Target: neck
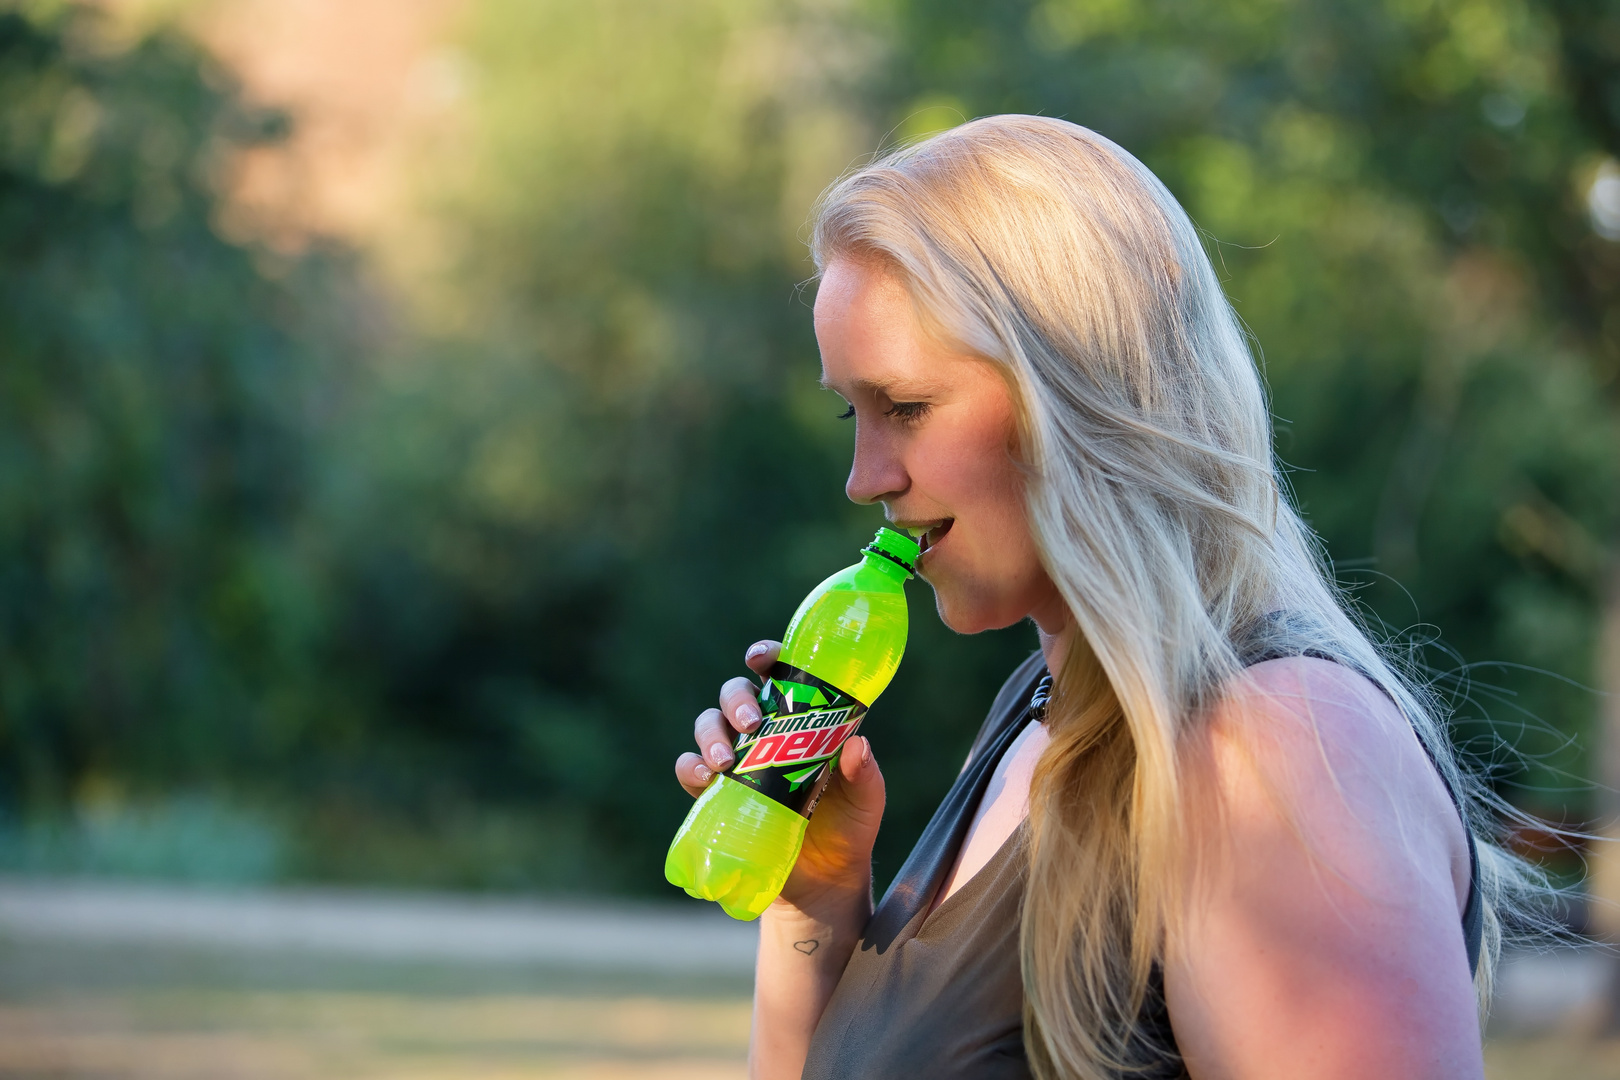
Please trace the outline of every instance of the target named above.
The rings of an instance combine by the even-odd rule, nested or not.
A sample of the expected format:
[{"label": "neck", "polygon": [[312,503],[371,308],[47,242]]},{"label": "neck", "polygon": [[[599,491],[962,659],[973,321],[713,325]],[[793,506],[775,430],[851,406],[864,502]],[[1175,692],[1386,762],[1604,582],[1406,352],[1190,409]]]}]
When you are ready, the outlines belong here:
[{"label": "neck", "polygon": [[1075,630],[1073,620],[1067,607],[1054,587],[1050,601],[1039,610],[1031,613],[1031,619],[1036,623],[1040,645],[1048,670],[1055,678],[1066,655]]},{"label": "neck", "polygon": [[1048,671],[1055,677],[1060,669],[1073,636],[1073,623],[1064,626],[1058,633],[1049,633],[1037,623],[1040,647],[1043,653]]}]

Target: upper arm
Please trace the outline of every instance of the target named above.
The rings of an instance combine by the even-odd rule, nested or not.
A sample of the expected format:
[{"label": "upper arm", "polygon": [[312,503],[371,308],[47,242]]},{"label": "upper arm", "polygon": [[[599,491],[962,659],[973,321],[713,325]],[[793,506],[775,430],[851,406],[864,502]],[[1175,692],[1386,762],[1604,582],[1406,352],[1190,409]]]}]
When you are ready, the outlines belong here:
[{"label": "upper arm", "polygon": [[1303,657],[1263,663],[1249,670],[1211,715],[1207,739],[1189,759],[1188,840],[1181,921],[1165,953],[1166,992],[1173,1028],[1192,1075],[1200,1080],[1276,1077],[1481,1077],[1483,1070],[1477,1012],[1460,919],[1458,860],[1466,890],[1467,841],[1456,811],[1405,718],[1368,680],[1339,665]]}]

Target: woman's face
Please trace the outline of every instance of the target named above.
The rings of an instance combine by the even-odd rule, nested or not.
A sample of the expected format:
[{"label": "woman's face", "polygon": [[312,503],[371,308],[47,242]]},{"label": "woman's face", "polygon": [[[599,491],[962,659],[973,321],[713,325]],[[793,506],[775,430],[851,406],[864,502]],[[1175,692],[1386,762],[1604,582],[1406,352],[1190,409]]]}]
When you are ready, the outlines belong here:
[{"label": "woman's face", "polygon": [[1056,634],[1066,620],[1061,598],[1044,570],[1024,513],[1023,479],[1011,455],[1015,414],[1010,390],[993,364],[942,346],[918,324],[905,284],[878,263],[838,258],[824,272],[815,305],[815,327],[823,363],[823,383],[851,404],[855,429],[855,454],[845,492],[858,504],[883,503],[888,520],[900,528],[927,529],[918,573],[934,588],[941,619],[959,633],[977,633],[1033,617],[1044,633]]}]

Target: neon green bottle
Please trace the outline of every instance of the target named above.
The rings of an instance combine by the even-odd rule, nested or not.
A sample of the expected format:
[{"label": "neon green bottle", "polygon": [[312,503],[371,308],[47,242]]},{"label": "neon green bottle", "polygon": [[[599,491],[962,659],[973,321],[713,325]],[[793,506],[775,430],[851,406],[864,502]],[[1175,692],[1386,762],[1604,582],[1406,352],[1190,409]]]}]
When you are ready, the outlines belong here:
[{"label": "neon green bottle", "polygon": [[730,916],[744,920],[756,919],[780,892],[798,856],[808,821],[837,761],[842,743],[857,730],[867,708],[889,684],[899,665],[907,639],[908,621],[903,585],[914,573],[920,549],[914,539],[882,527],[857,563],[825,579],[799,606],[785,635],[783,651],[760,694],[763,723],[736,744],[736,763],[712,782],[694,804],[671,844],[665,865],[666,879],[698,898],[718,901]]}]

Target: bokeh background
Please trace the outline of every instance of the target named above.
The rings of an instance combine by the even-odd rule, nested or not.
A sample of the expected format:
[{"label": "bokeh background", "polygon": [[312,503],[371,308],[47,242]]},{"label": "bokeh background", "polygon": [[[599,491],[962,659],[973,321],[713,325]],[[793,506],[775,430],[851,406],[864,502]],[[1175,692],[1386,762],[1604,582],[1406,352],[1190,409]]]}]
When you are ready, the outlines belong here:
[{"label": "bokeh background", "polygon": [[[817,378],[804,221],[823,186],[879,149],[992,112],[1057,114],[1111,136],[1158,172],[1199,225],[1271,385],[1279,446],[1299,501],[1357,602],[1456,707],[1455,737],[1513,803],[1552,825],[1602,830],[1614,808],[1602,786],[1603,726],[1619,723],[1620,575],[1620,4],[1586,0],[671,0],[7,0],[0,4],[0,872],[21,878],[164,881],[236,889],[315,885],[670,901],[661,855],[687,801],[669,775],[695,716],[755,638],[777,635],[803,592],[850,556],[881,519],[842,498],[851,435]],[[891,875],[948,785],[997,685],[1035,641],[1027,627],[962,639],[943,629],[918,591],[908,660],[871,721],[891,790],[878,876]],[[1566,883],[1581,879],[1580,855],[1527,827],[1517,837]],[[1603,926],[1577,902],[1565,914],[1577,931]]]}]

